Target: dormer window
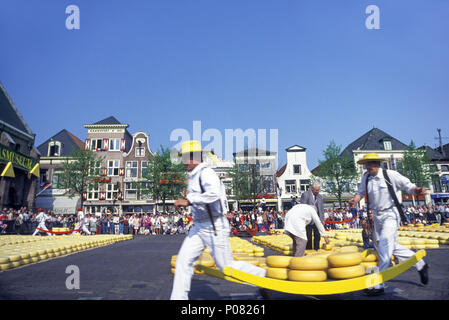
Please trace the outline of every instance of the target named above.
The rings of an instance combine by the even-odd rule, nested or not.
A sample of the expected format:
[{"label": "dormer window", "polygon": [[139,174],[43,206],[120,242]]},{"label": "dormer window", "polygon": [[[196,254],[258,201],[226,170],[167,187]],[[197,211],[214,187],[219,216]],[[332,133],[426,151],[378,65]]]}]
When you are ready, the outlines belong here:
[{"label": "dormer window", "polygon": [[392,146],[391,139],[387,138],[384,138],[382,141],[384,149],[385,150],[392,150]]},{"label": "dormer window", "polygon": [[61,152],[61,143],[58,141],[52,141],[54,140],[50,141],[48,148],[48,156],[51,157],[56,157],[60,156]]}]

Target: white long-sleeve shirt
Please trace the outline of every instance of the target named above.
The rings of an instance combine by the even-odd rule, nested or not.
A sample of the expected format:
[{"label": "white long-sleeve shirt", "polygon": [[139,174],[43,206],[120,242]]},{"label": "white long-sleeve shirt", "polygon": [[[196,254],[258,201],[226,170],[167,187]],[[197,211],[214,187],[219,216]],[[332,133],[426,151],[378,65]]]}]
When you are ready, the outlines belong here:
[{"label": "white long-sleeve shirt", "polygon": [[[218,216],[226,213],[226,197],[225,190],[218,176],[213,169],[207,166],[206,163],[201,163],[190,172],[188,174],[188,185],[186,198],[191,204],[193,218],[197,221],[201,221],[209,218],[209,217],[206,205],[209,204],[213,216]],[[200,185],[200,174],[201,176],[201,182],[204,190],[203,194]]]},{"label": "white long-sleeve shirt", "polygon": [[284,230],[285,230],[302,239],[307,240],[306,230],[306,226],[313,221],[317,227],[321,236],[326,237],[326,232],[322,223],[318,215],[316,210],[313,206],[305,204],[297,204],[292,208],[288,211],[285,217],[285,223]]},{"label": "white long-sleeve shirt", "polygon": [[[360,195],[363,198],[366,194],[366,180],[368,177],[368,186],[369,208],[376,212],[383,211],[394,206],[394,201],[390,195],[387,184],[383,174],[383,170],[379,168],[378,174],[374,177],[368,174],[364,174],[361,182],[356,193]],[[401,202],[402,196],[401,190],[409,194],[412,194],[413,190],[416,186],[407,178],[395,171],[391,170],[386,170],[392,184],[399,202]]]},{"label": "white long-sleeve shirt", "polygon": [[48,217],[44,212],[40,212],[36,217],[36,220],[39,221],[37,222],[41,224],[45,222],[48,218]]}]

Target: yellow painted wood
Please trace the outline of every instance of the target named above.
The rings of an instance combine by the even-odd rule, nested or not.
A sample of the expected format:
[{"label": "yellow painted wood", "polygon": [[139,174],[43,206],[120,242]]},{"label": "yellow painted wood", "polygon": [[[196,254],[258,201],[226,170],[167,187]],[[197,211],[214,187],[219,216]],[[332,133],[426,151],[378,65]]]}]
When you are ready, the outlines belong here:
[{"label": "yellow painted wood", "polygon": [[3,171],[0,176],[12,177],[13,179],[15,176],[15,174],[13,168],[12,162],[8,162],[5,167]]},{"label": "yellow painted wood", "polygon": [[409,269],[413,266],[426,255],[425,250],[420,250],[413,256],[400,264],[385,270],[381,272],[377,272],[356,278],[341,280],[318,282],[300,282],[280,280],[257,276],[239,271],[230,267],[224,267],[222,279],[232,278],[251,284],[268,289],[292,294],[315,295],[324,295],[337,294],[361,290],[374,286],[392,279]]},{"label": "yellow painted wood", "polygon": [[214,269],[200,264],[195,267],[199,270],[205,271],[204,272],[207,274],[214,277],[226,280],[237,283],[242,284],[247,284],[243,282],[231,277],[227,276],[217,269]]}]

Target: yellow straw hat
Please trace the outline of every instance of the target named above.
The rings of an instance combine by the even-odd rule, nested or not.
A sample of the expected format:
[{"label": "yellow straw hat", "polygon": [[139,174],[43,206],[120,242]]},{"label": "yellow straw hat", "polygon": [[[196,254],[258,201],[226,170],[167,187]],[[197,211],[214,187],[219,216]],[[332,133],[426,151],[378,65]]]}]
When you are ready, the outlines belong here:
[{"label": "yellow straw hat", "polygon": [[380,158],[378,154],[376,153],[369,153],[365,155],[364,154],[363,158],[357,161],[358,164],[364,164],[370,162],[384,162],[389,161],[385,158]]},{"label": "yellow straw hat", "polygon": [[191,141],[187,141],[182,143],[181,146],[181,155],[183,154],[195,152],[204,152],[206,151],[202,150],[200,141],[192,140]]}]

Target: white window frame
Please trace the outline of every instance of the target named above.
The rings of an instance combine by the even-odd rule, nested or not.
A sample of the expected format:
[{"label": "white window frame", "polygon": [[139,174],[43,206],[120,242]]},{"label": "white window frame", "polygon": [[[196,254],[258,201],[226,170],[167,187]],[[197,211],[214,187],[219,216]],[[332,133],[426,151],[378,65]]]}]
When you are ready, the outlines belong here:
[{"label": "white window frame", "polygon": [[101,165],[102,167],[101,161],[94,161],[94,162],[90,164],[89,169],[89,175],[92,176],[96,176],[101,175]]},{"label": "white window frame", "polygon": [[113,139],[109,139],[109,147],[108,151],[121,151],[120,149],[121,143],[121,139],[119,138],[111,138]]},{"label": "white window frame", "polygon": [[40,183],[44,183],[45,181],[49,181],[49,169],[42,169],[41,167],[40,172]]},{"label": "white window frame", "polygon": [[[124,196],[125,200],[137,200],[137,191],[138,191],[137,187],[137,183],[135,182],[125,182],[125,192]],[[130,197],[129,191],[135,191],[134,195]]]},{"label": "white window frame", "polygon": [[[135,157],[145,157],[145,147],[136,147],[135,150]],[[137,152],[139,151],[144,151],[142,152]]]},{"label": "white window frame", "polygon": [[[128,178],[138,178],[138,161],[127,161],[125,167],[125,177]],[[133,169],[135,169],[135,176],[132,176],[128,173]],[[132,166],[129,165],[132,164]],[[133,165],[134,163],[135,165],[135,166]]]},{"label": "white window frame", "polygon": [[117,198],[118,196],[118,185],[114,183],[109,183],[111,184],[107,184],[106,189],[106,200],[112,200]]},{"label": "white window frame", "polygon": [[87,200],[99,200],[100,192],[100,190],[99,185],[96,185],[96,188],[94,185],[92,188],[88,188],[87,193]]},{"label": "white window frame", "polygon": [[263,163],[261,164],[261,168],[265,170],[271,169],[272,167],[270,162],[266,162],[268,163]]},{"label": "white window frame", "polygon": [[[57,141],[50,141],[48,145],[48,151],[47,155],[50,157],[60,156],[61,154],[61,142]],[[57,146],[59,151],[54,154],[52,154],[50,153],[51,147],[55,147],[53,146]]]},{"label": "white window frame", "polygon": [[[301,168],[302,170],[301,165],[295,164],[294,164],[293,167],[293,174],[297,175],[301,175]],[[295,171],[295,167],[299,167],[299,171],[297,174]]]},{"label": "white window frame", "polygon": [[[90,149],[94,151],[97,149],[100,149],[100,151],[103,147],[103,143],[104,143],[102,138],[93,138],[95,139],[90,139]],[[97,142],[100,141],[100,147],[97,146]],[[95,148],[94,146],[95,143]]]},{"label": "white window frame", "polygon": [[[141,177],[145,176],[144,175],[144,168],[147,169],[148,167],[148,165],[149,161],[141,161]],[[145,167],[144,165],[145,163]]]},{"label": "white window frame", "polygon": [[383,141],[384,146],[384,150],[392,150],[392,145],[391,141],[387,140]]},{"label": "white window frame", "polygon": [[[108,161],[108,167],[107,175],[110,176],[119,176],[120,172],[120,160],[115,160],[111,159],[109,160]],[[115,174],[115,170],[117,170],[117,174]],[[111,161],[113,165],[111,167]]]},{"label": "white window frame", "polygon": [[141,191],[144,190],[149,190],[151,187],[150,182],[140,182],[140,186],[141,186],[140,190],[137,190],[137,193],[139,193],[139,196],[140,200],[151,200],[151,196],[149,195],[143,195]]},{"label": "white window frame", "polygon": [[52,174],[52,180],[51,178],[52,187],[55,189],[61,189],[63,188],[59,188],[59,175],[63,174],[63,170],[59,168],[60,169],[53,169]]},{"label": "white window frame", "polygon": [[[297,182],[298,181],[289,179],[284,181],[286,193],[296,194],[297,192]],[[289,181],[294,181],[294,184],[288,183],[286,182]],[[294,190],[292,188],[293,186]]]}]

